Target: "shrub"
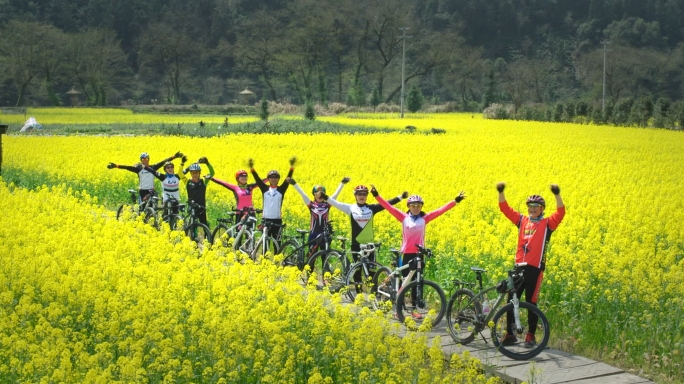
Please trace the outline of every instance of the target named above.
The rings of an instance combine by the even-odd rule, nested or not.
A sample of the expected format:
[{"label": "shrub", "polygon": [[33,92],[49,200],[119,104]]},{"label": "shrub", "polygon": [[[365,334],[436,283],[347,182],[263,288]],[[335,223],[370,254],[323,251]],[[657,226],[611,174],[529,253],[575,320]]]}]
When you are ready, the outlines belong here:
[{"label": "shrub", "polygon": [[489,119],[509,119],[513,114],[514,106],[511,104],[505,104],[507,105],[497,103],[493,103],[488,107],[484,109],[483,113],[483,117]]},{"label": "shrub", "polygon": [[410,89],[406,100],[407,108],[410,112],[414,113],[418,111],[422,108],[424,101],[424,97],[421,91],[417,85],[413,84]]}]

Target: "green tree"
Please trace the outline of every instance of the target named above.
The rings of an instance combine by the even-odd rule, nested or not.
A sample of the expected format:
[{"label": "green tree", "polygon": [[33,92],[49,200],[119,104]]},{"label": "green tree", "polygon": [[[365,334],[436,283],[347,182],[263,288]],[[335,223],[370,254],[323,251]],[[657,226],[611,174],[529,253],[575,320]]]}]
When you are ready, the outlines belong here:
[{"label": "green tree", "polygon": [[420,89],[416,84],[412,84],[412,85],[408,93],[406,102],[408,110],[413,113],[417,112],[422,108],[424,101],[424,97]]},{"label": "green tree", "polygon": [[310,99],[306,101],[305,108],[305,118],[309,120],[315,120],[315,109],[314,104]]},{"label": "green tree", "polygon": [[261,102],[260,111],[260,119],[264,121],[268,121],[270,114],[269,109],[269,105],[268,101],[266,97],[266,93],[264,92]]},{"label": "green tree", "polygon": [[381,102],[381,97],[378,88],[376,87],[377,88],[373,88],[371,95],[370,103],[374,110],[374,112],[376,108]]}]

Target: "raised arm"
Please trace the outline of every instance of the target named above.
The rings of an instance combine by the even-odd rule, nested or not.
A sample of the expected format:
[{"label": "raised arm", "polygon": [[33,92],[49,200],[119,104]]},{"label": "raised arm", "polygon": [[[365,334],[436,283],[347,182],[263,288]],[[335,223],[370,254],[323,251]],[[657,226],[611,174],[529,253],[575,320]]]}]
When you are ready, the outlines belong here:
[{"label": "raised arm", "polygon": [[344,177],[339,185],[336,190],[331,197],[335,199],[337,199],[337,198],[341,192],[345,184],[349,182],[350,180],[350,178],[348,177]]},{"label": "raised arm", "polygon": [[333,198],[331,197],[324,196],[324,199],[334,207],[338,209],[348,215],[351,215],[351,210],[352,206],[351,205],[339,202]]},{"label": "raised arm", "polygon": [[138,173],[143,169],[142,165],[136,166],[132,166],[120,165],[113,163],[110,162],[107,167],[107,168],[111,169],[116,168],[126,170],[137,174]]},{"label": "raised arm", "polygon": [[452,201],[448,202],[447,204],[440,208],[431,212],[427,213],[424,217],[426,224],[438,217],[450,209],[454,207],[459,203],[466,198],[465,192],[461,191],[457,197]]},{"label": "raised arm", "polygon": [[159,172],[151,167],[148,166],[144,168],[151,173],[158,179],[162,181],[166,180],[165,179],[165,175]]},{"label": "raised arm", "polygon": [[[292,157],[289,161],[290,165],[290,168],[287,175],[286,180],[291,178],[293,174],[294,170],[294,166],[296,162],[296,157]],[[288,188],[290,184],[286,182],[284,182],[277,188],[280,193],[284,195]]]},{"label": "raised arm", "polygon": [[289,176],[286,180],[286,184],[291,184],[300,195],[302,199],[307,206],[311,203],[311,200],[306,194],[300,187],[299,184],[297,184],[295,180],[290,177]]},{"label": "raised arm", "polygon": [[565,207],[562,199],[560,195],[560,187],[556,184],[551,184],[551,190],[555,197],[556,201],[557,210],[549,218],[549,226],[551,230],[555,230],[562,221],[564,217],[565,213]]},{"label": "raised arm", "polygon": [[179,151],[174,154],[174,155],[163,160],[158,163],[152,165],[149,167],[156,171],[164,165],[164,163],[174,160],[174,159],[183,157],[183,154]]},{"label": "raised arm", "polygon": [[380,205],[385,209],[400,222],[404,220],[406,216],[406,214],[402,212],[397,208],[393,206],[388,202],[384,200],[379,194],[374,196]]},{"label": "raised arm", "polygon": [[501,182],[496,185],[498,195],[499,207],[501,211],[511,222],[517,226],[520,226],[521,213],[516,211],[516,210],[509,206],[505,198],[504,191],[506,184]]},{"label": "raised arm", "polygon": [[255,180],[256,185],[257,185],[262,192],[263,193],[265,193],[269,188],[263,181],[259,176],[255,169],[253,168],[254,163],[252,159],[249,159],[248,164],[249,162],[250,171],[252,174]]}]

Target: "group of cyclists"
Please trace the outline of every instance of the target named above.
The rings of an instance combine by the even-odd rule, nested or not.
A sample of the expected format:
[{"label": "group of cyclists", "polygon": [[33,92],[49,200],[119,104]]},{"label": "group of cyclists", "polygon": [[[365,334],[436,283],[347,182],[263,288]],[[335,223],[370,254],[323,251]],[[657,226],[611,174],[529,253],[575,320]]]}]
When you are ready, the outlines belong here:
[{"label": "group of cyclists", "polygon": [[[186,167],[187,157],[179,152],[151,166],[149,154],[145,152],[140,155],[140,162],[132,166],[109,163],[108,168],[124,169],[137,174],[139,179],[139,203],[155,193],[154,178],[160,179],[163,188],[162,201],[170,199],[180,201],[181,182],[186,188],[188,199],[205,208],[207,183],[211,181],[232,191],[236,200],[236,210],[253,209],[253,191],[258,188],[262,192],[263,204],[262,220],[276,224],[274,232],[269,234],[280,242],[282,223],[282,207],[284,196],[291,184],[299,194],[310,213],[309,243],[323,234],[329,219],[330,208],[334,207],[349,216],[351,223],[351,252],[356,257],[362,245],[374,241],[373,217],[385,209],[402,224],[401,257],[397,261],[399,266],[409,264],[410,268],[403,270],[404,277],[416,268],[413,261],[417,254],[417,246],[424,246],[427,224],[460,203],[467,197],[463,190],[452,200],[436,210],[427,213],[423,212],[424,200],[420,195],[410,195],[406,191],[387,200],[380,195],[375,186],[358,185],[354,189],[355,202],[351,204],[339,202],[337,198],[345,185],[351,180],[345,176],[333,194],[329,197],[323,184],[312,187],[312,196],[307,195],[293,177],[296,158],[292,157],[289,162],[290,168],[283,183],[279,171],[271,169],[263,180],[254,168],[254,161],[249,158],[248,165],[255,183],[248,183],[248,170],[238,170],[235,175],[236,185],[214,177],[214,169],[207,158],[203,157]],[[546,248],[552,234],[564,218],[565,208],[558,185],[552,184],[550,189],[556,199],[556,211],[548,217],[544,217],[546,204],[544,198],[538,195],[529,196],[526,201],[527,214],[520,213],[508,205],[504,193],[506,183],[496,184],[500,211],[519,229],[515,259],[516,264],[523,264],[525,279],[520,282],[517,291],[525,293],[525,301],[536,306],[546,264],[545,255]],[[531,313],[524,345],[534,346],[537,318]],[[509,331],[501,342],[505,345],[519,342],[511,330],[514,317],[510,312],[507,318]],[[208,226],[205,209],[198,212],[200,222]],[[181,171],[177,174],[172,160],[181,158]],[[407,212],[394,207],[400,202],[406,198]],[[370,192],[378,204],[369,204],[367,200]],[[201,178],[202,165],[206,166],[208,174]],[[188,171],[192,177],[187,178]]]}]

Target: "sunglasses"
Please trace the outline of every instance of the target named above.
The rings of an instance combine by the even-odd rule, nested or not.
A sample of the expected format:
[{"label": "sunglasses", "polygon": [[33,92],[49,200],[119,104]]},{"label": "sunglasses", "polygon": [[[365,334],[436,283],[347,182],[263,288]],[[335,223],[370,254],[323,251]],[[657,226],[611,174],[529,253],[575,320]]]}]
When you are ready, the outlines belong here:
[{"label": "sunglasses", "polygon": [[424,205],[420,203],[411,203],[407,205],[409,205],[409,207],[421,207]]},{"label": "sunglasses", "polygon": [[362,192],[358,193],[355,193],[356,196],[366,196],[369,194],[366,192]]},{"label": "sunglasses", "polygon": [[539,207],[542,205],[538,203],[530,203],[526,205],[529,207]]}]

